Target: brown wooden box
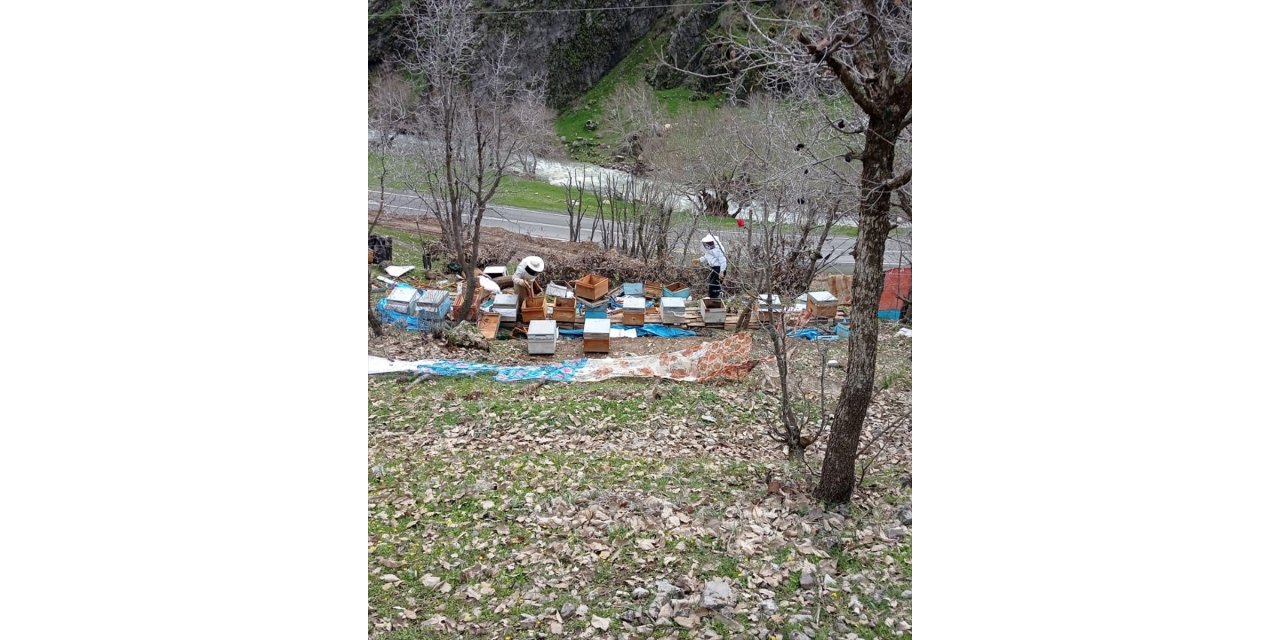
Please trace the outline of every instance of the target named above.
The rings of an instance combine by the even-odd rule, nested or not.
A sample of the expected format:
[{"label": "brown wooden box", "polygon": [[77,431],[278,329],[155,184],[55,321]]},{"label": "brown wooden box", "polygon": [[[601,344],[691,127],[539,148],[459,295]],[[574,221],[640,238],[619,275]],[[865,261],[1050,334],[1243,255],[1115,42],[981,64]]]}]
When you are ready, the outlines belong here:
[{"label": "brown wooden box", "polygon": [[663,284],[661,282],[651,281],[646,281],[644,284],[644,296],[648,299],[657,299],[662,297]]},{"label": "brown wooden box", "polygon": [[608,293],[609,281],[607,278],[594,274],[588,274],[576,281],[575,290],[576,296],[585,300],[595,301],[601,299]]},{"label": "brown wooden box", "polygon": [[609,338],[585,338],[583,342],[583,349],[584,353],[609,353],[610,349],[610,342]]},{"label": "brown wooden box", "polygon": [[526,323],[536,320],[542,320],[546,319],[546,310],[544,298],[540,297],[526,299],[524,305],[521,309],[520,313],[522,321]]},{"label": "brown wooden box", "polygon": [[637,310],[624,310],[622,316],[623,324],[627,326],[640,326],[645,324],[645,309],[639,309]]},{"label": "brown wooden box", "polygon": [[835,318],[837,313],[837,300],[825,301],[815,301],[811,296],[806,301],[807,310],[816,318]]},{"label": "brown wooden box", "polygon": [[479,324],[479,329],[482,335],[487,339],[495,339],[500,323],[500,314],[491,312],[483,312]]}]

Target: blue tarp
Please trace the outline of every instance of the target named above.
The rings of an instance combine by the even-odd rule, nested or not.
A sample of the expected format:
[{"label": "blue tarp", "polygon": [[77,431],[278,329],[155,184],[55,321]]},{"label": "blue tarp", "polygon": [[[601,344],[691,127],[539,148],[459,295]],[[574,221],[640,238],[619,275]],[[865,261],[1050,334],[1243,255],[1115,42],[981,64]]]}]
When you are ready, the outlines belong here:
[{"label": "blue tarp", "polygon": [[572,381],[576,372],[588,361],[584,357],[559,363],[543,365],[505,366],[458,360],[439,360],[417,365],[414,370],[418,373],[427,373],[438,376],[472,376],[484,374],[494,374],[497,382],[511,382],[533,380]]},{"label": "blue tarp", "polygon": [[831,340],[837,340],[840,336],[823,334],[821,331],[815,328],[804,328],[791,331],[787,335],[790,337],[808,340],[818,340],[822,341]]}]

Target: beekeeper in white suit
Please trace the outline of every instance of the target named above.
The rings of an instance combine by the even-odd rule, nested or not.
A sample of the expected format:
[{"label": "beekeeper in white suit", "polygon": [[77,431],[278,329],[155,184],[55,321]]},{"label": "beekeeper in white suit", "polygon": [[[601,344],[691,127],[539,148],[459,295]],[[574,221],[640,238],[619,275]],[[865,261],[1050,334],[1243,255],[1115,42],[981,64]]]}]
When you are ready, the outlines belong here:
[{"label": "beekeeper in white suit", "polygon": [[722,278],[727,267],[727,260],[719,240],[708,233],[702,240],[704,253],[703,257],[694,259],[694,264],[699,264],[709,269],[708,280],[708,298],[720,298]]},{"label": "beekeeper in white suit", "polygon": [[523,306],[525,298],[536,295],[534,284],[537,278],[543,271],[545,266],[543,259],[537,256],[526,256],[518,265],[512,277],[520,305]]}]

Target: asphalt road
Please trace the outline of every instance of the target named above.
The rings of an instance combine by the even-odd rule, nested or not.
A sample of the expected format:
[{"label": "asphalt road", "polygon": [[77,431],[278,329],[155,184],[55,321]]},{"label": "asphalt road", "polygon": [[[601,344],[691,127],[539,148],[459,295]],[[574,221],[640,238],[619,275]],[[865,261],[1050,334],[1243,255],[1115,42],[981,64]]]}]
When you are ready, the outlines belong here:
[{"label": "asphalt road", "polygon": [[[564,240],[569,240],[569,228],[567,224],[567,215],[499,205],[491,205],[481,225],[500,228],[537,237]],[[838,252],[835,263],[825,271],[838,273],[848,273],[852,271],[853,259],[850,253],[856,238],[840,237],[824,243],[823,253]],[[884,259],[885,268],[909,265],[911,256],[910,238],[890,238],[887,244]],[[408,214],[425,214],[429,213],[413,195],[387,192],[386,210],[393,213]],[[745,237],[746,233],[735,230],[718,230],[712,232],[726,242]],[[377,205],[377,191],[369,190],[369,205]]]}]

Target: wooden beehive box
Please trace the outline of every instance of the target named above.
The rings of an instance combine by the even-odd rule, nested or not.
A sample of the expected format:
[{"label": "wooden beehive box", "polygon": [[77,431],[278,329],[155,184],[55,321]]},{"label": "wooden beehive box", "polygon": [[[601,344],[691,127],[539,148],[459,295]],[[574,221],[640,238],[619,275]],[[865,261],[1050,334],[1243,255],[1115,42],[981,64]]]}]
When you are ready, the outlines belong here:
[{"label": "wooden beehive box", "polygon": [[588,301],[597,301],[604,297],[608,292],[609,282],[607,278],[594,274],[588,274],[576,281],[575,290],[576,296],[580,299]]},{"label": "wooden beehive box", "polygon": [[501,320],[501,316],[497,313],[493,312],[483,312],[478,324],[481,335],[487,339],[495,339],[498,331]]},{"label": "wooden beehive box", "polygon": [[610,321],[606,319],[592,318],[586,320],[584,324],[584,353],[609,353],[610,347]]},{"label": "wooden beehive box", "polygon": [[638,296],[629,296],[623,298],[623,324],[627,326],[640,326],[644,324],[645,320],[645,298]]},{"label": "wooden beehive box", "polygon": [[528,353],[532,355],[551,355],[555,353],[558,334],[556,322],[552,320],[535,320],[529,323],[527,334],[527,343]]},{"label": "wooden beehive box", "polygon": [[807,310],[816,318],[834,318],[837,313],[837,300],[836,296],[827,291],[808,292],[806,303]]},{"label": "wooden beehive box", "polygon": [[662,297],[667,298],[684,298],[686,299],[690,297],[690,291],[687,284],[680,282],[675,282],[663,285]]},{"label": "wooden beehive box", "polygon": [[704,323],[713,324],[724,324],[726,316],[726,310],[722,300],[714,298],[702,298],[700,305],[700,310]]},{"label": "wooden beehive box", "polygon": [[554,301],[552,316],[554,321],[573,323],[576,318],[576,299],[572,297],[557,297]]},{"label": "wooden beehive box", "polygon": [[527,323],[546,319],[546,310],[545,299],[542,297],[528,297],[524,301],[520,314],[522,321]]},{"label": "wooden beehive box", "polygon": [[654,281],[646,281],[644,284],[644,297],[648,299],[657,299],[662,297],[662,291],[663,287],[662,283]]},{"label": "wooden beehive box", "polygon": [[[760,322],[768,322],[772,320],[774,315],[783,313],[787,308],[782,303],[781,298],[775,295],[761,294],[755,302],[755,314]],[[772,297],[772,303],[769,302]]]}]

